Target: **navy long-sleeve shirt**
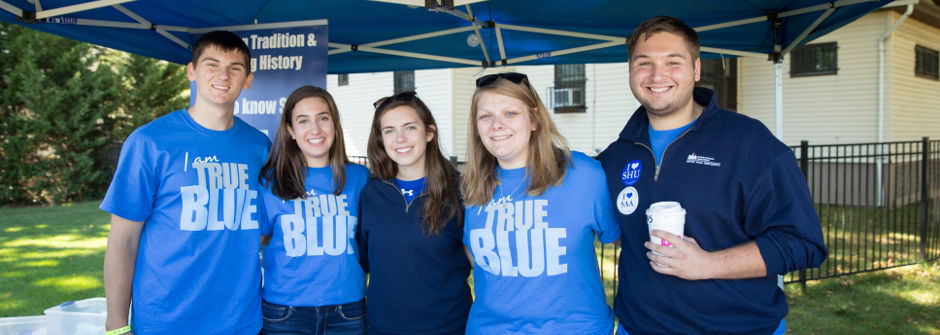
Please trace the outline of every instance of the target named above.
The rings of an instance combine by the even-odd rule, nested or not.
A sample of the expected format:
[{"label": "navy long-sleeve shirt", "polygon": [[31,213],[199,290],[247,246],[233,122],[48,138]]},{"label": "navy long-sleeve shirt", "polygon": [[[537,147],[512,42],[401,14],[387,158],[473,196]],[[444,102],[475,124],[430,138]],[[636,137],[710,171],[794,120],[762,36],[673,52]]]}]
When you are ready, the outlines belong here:
[{"label": "navy long-sleeve shirt", "polygon": [[[702,333],[771,334],[787,313],[786,296],[777,286],[777,275],[808,267],[818,267],[827,256],[819,222],[804,178],[790,149],[777,139],[757,120],[717,107],[712,90],[695,88],[694,100],[705,108],[698,121],[666,147],[660,166],[657,170],[649,141],[647,113],[643,107],[639,108],[613,143],[598,156],[607,175],[610,194],[617,202],[622,230],[622,250],[619,272],[619,288],[615,303],[615,313],[626,330],[632,334],[677,334]],[[657,273],[651,269],[643,243],[649,239],[645,210],[656,201],[677,201],[687,210],[685,235],[694,238],[705,251],[716,251],[752,241],[756,242],[767,269],[766,277],[737,280],[703,280],[691,281]]]},{"label": "navy long-sleeve shirt", "polygon": [[357,235],[363,267],[370,275],[366,296],[368,308],[367,321],[371,333],[405,334],[463,334],[472,300],[467,280],[471,267],[462,243],[462,229],[457,220],[463,217],[463,206],[459,207],[457,213],[437,236],[427,236],[421,222],[427,194],[420,194],[409,205],[394,182],[372,178],[367,183],[361,197],[360,230]]}]

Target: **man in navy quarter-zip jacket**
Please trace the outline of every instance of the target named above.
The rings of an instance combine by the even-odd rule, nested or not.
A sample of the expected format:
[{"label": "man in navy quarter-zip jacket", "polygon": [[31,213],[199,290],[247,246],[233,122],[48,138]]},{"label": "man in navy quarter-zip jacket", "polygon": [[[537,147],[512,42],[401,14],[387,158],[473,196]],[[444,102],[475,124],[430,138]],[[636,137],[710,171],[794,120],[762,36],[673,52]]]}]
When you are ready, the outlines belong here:
[{"label": "man in navy quarter-zip jacket", "polygon": [[[631,90],[642,106],[634,113],[616,140],[598,156],[607,175],[610,194],[617,206],[622,230],[618,293],[614,301],[615,313],[619,320],[619,333],[640,334],[783,334],[788,309],[784,292],[777,284],[777,275],[808,267],[818,267],[827,256],[819,222],[804,178],[790,149],[776,138],[759,121],[717,107],[713,90],[693,87],[700,76],[699,43],[697,34],[679,19],[661,16],[646,21],[637,28],[628,40]],[[657,230],[653,234],[669,242],[673,247],[651,245],[645,212],[649,205],[659,201],[678,201],[686,211],[684,240]]]}]

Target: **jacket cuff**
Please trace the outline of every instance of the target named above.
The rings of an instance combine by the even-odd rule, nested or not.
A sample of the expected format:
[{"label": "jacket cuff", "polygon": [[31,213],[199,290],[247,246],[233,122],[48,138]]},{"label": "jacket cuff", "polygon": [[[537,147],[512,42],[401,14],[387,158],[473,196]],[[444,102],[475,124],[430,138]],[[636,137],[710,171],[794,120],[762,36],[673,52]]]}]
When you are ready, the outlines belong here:
[{"label": "jacket cuff", "polygon": [[785,274],[786,270],[785,257],[781,251],[769,237],[765,235],[761,235],[756,238],[755,241],[759,249],[762,259],[763,259],[768,276]]}]

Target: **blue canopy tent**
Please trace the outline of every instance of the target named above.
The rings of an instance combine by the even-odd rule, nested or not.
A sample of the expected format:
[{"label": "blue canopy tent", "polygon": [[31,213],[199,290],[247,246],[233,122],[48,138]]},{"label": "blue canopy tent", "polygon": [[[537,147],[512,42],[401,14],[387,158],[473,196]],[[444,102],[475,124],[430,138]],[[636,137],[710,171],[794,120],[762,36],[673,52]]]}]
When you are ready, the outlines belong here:
[{"label": "blue canopy tent", "polygon": [[628,58],[624,40],[641,21],[656,15],[668,15],[681,18],[700,33],[704,57],[758,55],[777,63],[777,135],[781,137],[782,102],[780,84],[782,69],[779,62],[792,48],[845,25],[867,13],[893,2],[889,0],[669,0],[647,1],[597,0],[341,0],[210,0],[192,1],[170,0],[0,0],[0,19],[65,37],[182,64],[189,62],[194,36],[218,28],[251,25],[258,28],[298,25],[311,20],[327,20],[329,46],[328,73],[347,73],[458,67],[486,67],[506,65],[624,62]]},{"label": "blue canopy tent", "polygon": [[106,0],[86,1],[64,0],[0,0],[0,19],[69,38],[182,64],[188,63],[194,35],[216,27],[262,24],[279,24],[283,22],[326,19],[329,26],[329,73],[348,73],[448,67],[619,62],[626,61],[625,39],[640,22],[652,16],[663,14],[680,17],[700,32],[704,51],[714,54],[739,55],[767,55],[773,61],[795,46],[834,30],[892,1],[888,0],[786,0],[764,1],[742,0],[669,0],[636,2],[613,0],[548,0],[526,1],[504,0],[409,0],[422,6],[405,6],[406,0],[369,1],[365,0],[313,1],[223,0],[182,1],[176,0]]}]

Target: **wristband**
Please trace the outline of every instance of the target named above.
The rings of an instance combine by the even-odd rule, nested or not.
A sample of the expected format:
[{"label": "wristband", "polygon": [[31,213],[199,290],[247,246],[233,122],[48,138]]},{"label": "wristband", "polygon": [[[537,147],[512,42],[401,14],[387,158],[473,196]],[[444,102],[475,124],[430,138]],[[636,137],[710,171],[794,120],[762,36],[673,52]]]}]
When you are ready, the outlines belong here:
[{"label": "wristband", "polygon": [[116,329],[110,330],[105,332],[105,335],[119,335],[129,333],[131,332],[131,328],[130,325],[129,325]]}]

